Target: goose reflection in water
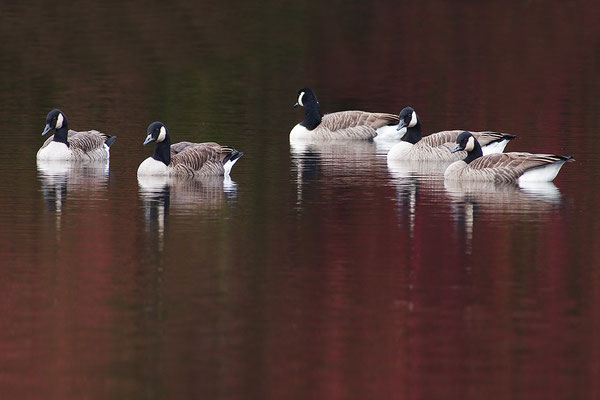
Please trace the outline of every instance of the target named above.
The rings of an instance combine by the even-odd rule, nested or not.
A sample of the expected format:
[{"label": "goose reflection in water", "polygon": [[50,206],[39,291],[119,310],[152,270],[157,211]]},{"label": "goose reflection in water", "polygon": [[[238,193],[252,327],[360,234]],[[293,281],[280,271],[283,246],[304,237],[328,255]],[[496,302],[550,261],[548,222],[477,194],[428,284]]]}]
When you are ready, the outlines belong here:
[{"label": "goose reflection in water", "polygon": [[237,184],[228,176],[221,176],[197,178],[189,178],[158,176],[138,176],[139,194],[144,208],[147,232],[153,231],[157,232],[162,243],[167,217],[173,208],[174,212],[189,213],[198,213],[213,212],[219,210],[229,201],[234,200],[237,196]]},{"label": "goose reflection in water", "polygon": [[444,185],[446,192],[452,203],[452,208],[459,233],[464,236],[467,253],[471,252],[472,241],[475,221],[481,214],[500,214],[505,218],[512,216],[520,218],[524,215],[538,216],[552,211],[561,206],[562,198],[559,189],[551,182],[542,182],[522,184],[501,184],[492,182],[470,181],[455,181],[445,180]]},{"label": "goose reflection in water", "polygon": [[56,216],[57,228],[60,228],[60,219],[68,197],[78,192],[85,193],[86,197],[90,199],[90,194],[106,190],[109,174],[109,160],[97,161],[83,161],[79,162],[71,161],[51,161],[37,160],[38,176],[41,182],[41,188],[45,202],[49,211],[54,212]]},{"label": "goose reflection in water", "polygon": [[290,139],[290,150],[293,168],[296,172],[297,190],[297,204],[301,206],[307,185],[321,179],[325,179],[335,184],[352,185],[362,181],[371,181],[377,174],[377,163],[385,159],[377,155],[375,144],[369,141],[356,141],[340,140],[318,141],[294,140]]},{"label": "goose reflection in water", "polygon": [[421,161],[409,161],[387,160],[388,171],[391,176],[396,187],[398,210],[401,214],[407,216],[409,225],[411,239],[414,235],[416,215],[416,207],[422,195],[426,195],[432,199],[442,199],[444,190],[443,187],[443,174],[445,169],[451,162]]}]

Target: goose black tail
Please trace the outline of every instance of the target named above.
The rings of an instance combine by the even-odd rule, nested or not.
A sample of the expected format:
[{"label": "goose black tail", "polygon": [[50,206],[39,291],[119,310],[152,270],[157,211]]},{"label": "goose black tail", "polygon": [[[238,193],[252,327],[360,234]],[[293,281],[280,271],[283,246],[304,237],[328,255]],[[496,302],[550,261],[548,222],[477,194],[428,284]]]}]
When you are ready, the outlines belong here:
[{"label": "goose black tail", "polygon": [[117,137],[115,136],[110,136],[106,139],[105,144],[109,147],[116,141]]},{"label": "goose black tail", "polygon": [[569,156],[558,156],[566,162],[574,162],[575,160],[572,155],[567,155]]},{"label": "goose black tail", "polygon": [[233,163],[244,155],[244,153],[236,150],[232,150],[232,152],[224,158],[223,163],[224,164],[229,161]]}]

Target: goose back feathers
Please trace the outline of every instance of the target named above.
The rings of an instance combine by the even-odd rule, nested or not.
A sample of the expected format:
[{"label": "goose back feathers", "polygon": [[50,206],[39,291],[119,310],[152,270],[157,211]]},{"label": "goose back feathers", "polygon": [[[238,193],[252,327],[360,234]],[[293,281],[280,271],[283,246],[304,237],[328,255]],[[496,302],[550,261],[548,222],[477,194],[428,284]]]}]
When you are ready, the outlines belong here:
[{"label": "goose back feathers", "polygon": [[323,140],[366,140],[375,138],[383,128],[397,125],[399,121],[396,115],[384,113],[375,113],[360,111],[345,111],[322,115],[320,109],[320,105],[314,93],[310,88],[303,88],[298,93],[298,101],[294,106],[302,106],[305,110],[305,119],[294,127],[290,133],[290,139]]},{"label": "goose back feathers", "polygon": [[477,139],[469,132],[463,132],[457,139],[457,145],[453,151],[459,152],[467,151],[467,158],[453,163],[445,170],[445,179],[454,180],[484,181],[501,183],[520,182],[552,181],[565,163],[574,161],[572,156],[567,156],[547,154],[535,154],[523,152],[517,152],[483,155]]},{"label": "goose back feathers", "polygon": [[43,135],[54,129],[56,132],[46,140],[37,153],[37,159],[42,160],[85,161],[99,161],[109,159],[110,155],[109,147],[116,141],[116,136],[110,136],[96,130],[84,131],[76,131],[68,129],[68,122],[66,116],[59,110],[54,109],[49,113],[46,120],[47,124],[44,130]]}]

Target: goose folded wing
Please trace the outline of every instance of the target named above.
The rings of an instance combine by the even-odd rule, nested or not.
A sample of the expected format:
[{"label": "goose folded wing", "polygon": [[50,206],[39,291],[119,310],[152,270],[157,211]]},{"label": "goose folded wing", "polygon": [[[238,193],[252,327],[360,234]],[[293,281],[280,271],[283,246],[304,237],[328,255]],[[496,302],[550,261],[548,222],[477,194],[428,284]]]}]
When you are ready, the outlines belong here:
[{"label": "goose folded wing", "polygon": [[211,175],[223,173],[223,162],[226,156],[232,153],[233,148],[221,146],[216,143],[203,143],[189,146],[182,151],[173,156],[171,162],[172,167],[181,173],[192,175]]},{"label": "goose folded wing", "polygon": [[392,114],[380,113],[372,113],[361,111],[345,111],[323,115],[321,124],[326,128],[333,131],[347,128],[364,126],[376,129],[388,125],[394,125],[399,123],[398,116]]},{"label": "goose folded wing", "polygon": [[439,147],[444,147],[448,148],[448,151],[452,150],[456,145],[456,140],[459,134],[464,131],[458,130],[452,130],[450,131],[444,131],[436,133],[424,137],[419,141],[423,143],[422,144],[432,148]]},{"label": "goose folded wing", "polygon": [[[449,130],[436,133],[426,136],[421,139],[426,145],[433,147],[438,147],[442,146],[451,150],[456,144],[456,140],[460,133],[464,132],[464,130]],[[502,140],[512,136],[501,133],[489,131],[482,131],[480,132],[471,132],[478,141],[482,147],[494,142]]]},{"label": "goose folded wing", "polygon": [[490,144],[491,143],[500,141],[505,140],[514,139],[515,136],[499,132],[487,131],[482,131],[480,132],[472,132],[473,135],[478,141],[482,147]]},{"label": "goose folded wing", "polygon": [[71,148],[74,149],[80,150],[86,153],[91,151],[102,147],[104,143],[109,137],[105,134],[95,130],[78,132],[76,131],[69,130],[68,135],[68,140]]},{"label": "goose folded wing", "polygon": [[179,142],[171,145],[170,149],[171,155],[171,157],[183,151],[189,147],[199,145],[199,143],[196,143],[185,141],[181,142]]},{"label": "goose folded wing", "polygon": [[492,154],[476,159],[469,164],[469,168],[483,174],[493,174],[496,181],[514,181],[527,171],[563,160],[566,157],[543,154],[534,154],[523,152],[513,152],[509,153],[504,153]]}]

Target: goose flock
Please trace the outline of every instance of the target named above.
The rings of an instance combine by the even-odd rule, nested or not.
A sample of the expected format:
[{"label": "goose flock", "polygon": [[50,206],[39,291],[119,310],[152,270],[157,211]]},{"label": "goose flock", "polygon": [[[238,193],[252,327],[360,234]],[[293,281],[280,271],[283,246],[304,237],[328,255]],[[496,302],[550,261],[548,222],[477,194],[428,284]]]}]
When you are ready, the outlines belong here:
[{"label": "goose flock", "polygon": [[298,102],[294,105],[304,107],[305,119],[294,127],[290,133],[290,140],[360,140],[371,139],[375,141],[394,140],[399,141],[392,146],[387,155],[388,161],[429,161],[452,162],[443,173],[446,180],[481,181],[498,183],[551,182],[565,163],[574,161],[572,156],[524,153],[502,153],[507,144],[517,137],[506,133],[488,131],[472,132],[461,130],[447,130],[422,137],[420,120],[413,108],[409,107],[404,108],[397,117],[383,113],[371,113],[360,111],[345,111],[322,115],[320,109],[320,105],[313,91],[307,87],[298,91]]},{"label": "goose flock", "polygon": [[[451,162],[444,172],[444,179],[448,181],[476,181],[502,183],[549,182],[555,178],[564,164],[575,160],[570,156],[516,152],[503,153],[504,147],[516,137],[507,133],[488,131],[474,132],[462,130],[449,130],[422,136],[421,120],[413,108],[407,106],[398,115],[354,110],[322,114],[316,95],[309,87],[299,90],[295,107],[304,107],[305,119],[293,127],[289,135],[290,141],[328,142],[333,141],[390,141],[395,142],[387,154],[388,161],[430,161]],[[232,147],[210,142],[198,143],[186,142],[172,143],[169,131],[163,123],[156,121],[148,126],[144,145],[155,142],[154,154],[141,162],[137,170],[138,177],[149,176],[190,177],[229,176],[233,166],[244,154]],[[100,161],[109,159],[111,147],[117,138],[95,130],[83,131],[69,130],[67,117],[61,110],[53,109],[48,114],[42,136],[54,130],[53,135],[47,139],[37,153],[37,161]]]}]

